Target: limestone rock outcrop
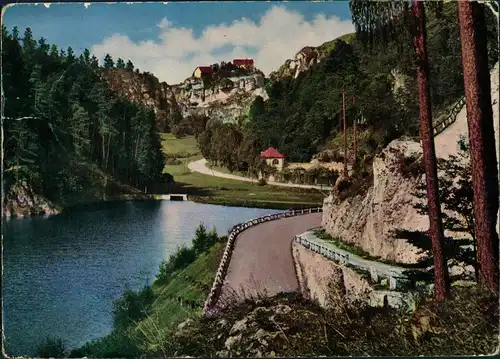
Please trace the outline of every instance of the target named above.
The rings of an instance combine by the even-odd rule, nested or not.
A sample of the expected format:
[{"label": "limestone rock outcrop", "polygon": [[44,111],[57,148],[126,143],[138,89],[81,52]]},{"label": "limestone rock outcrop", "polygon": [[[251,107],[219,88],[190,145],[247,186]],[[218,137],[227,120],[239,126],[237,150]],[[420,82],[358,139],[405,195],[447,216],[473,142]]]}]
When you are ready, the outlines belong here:
[{"label": "limestone rock outcrop", "polygon": [[[402,139],[391,142],[373,161],[373,184],[365,194],[347,198],[342,200],[332,194],[324,200],[322,225],[331,236],[339,238],[347,242],[356,244],[372,255],[385,259],[403,263],[415,263],[424,255],[415,247],[404,240],[395,237],[392,231],[396,229],[417,230],[424,231],[428,229],[429,223],[428,217],[420,215],[413,206],[417,199],[412,195],[418,183],[424,181],[424,175],[413,176],[403,173],[401,164],[408,158],[420,158],[422,151],[420,143],[409,140]],[[453,124],[435,138],[436,155],[440,158],[446,158],[450,155],[458,152],[458,142],[462,136],[468,138],[467,115],[465,105]],[[499,150],[499,106],[498,75],[499,67],[498,62],[491,73],[491,93],[494,118],[497,154]]]},{"label": "limestone rock outcrop", "polygon": [[29,185],[25,182],[18,182],[11,187],[8,193],[5,194],[3,206],[3,216],[8,218],[13,217],[23,217],[35,215],[54,215],[59,213],[59,211],[54,204],[45,198],[35,193]]},{"label": "limestone rock outcrop", "polygon": [[246,115],[253,100],[258,96],[262,96],[266,101],[268,97],[264,88],[265,84],[264,76],[260,73],[254,73],[249,75],[239,76],[227,77],[213,83],[208,82],[192,77],[187,79],[181,84],[172,86],[173,91],[180,106],[183,118],[190,115],[204,115],[212,119],[224,122],[235,122]]},{"label": "limestone rock outcrop", "polygon": [[156,116],[157,128],[160,132],[164,132],[169,128],[170,124],[178,122],[182,117],[179,106],[171,87],[165,82],[160,82],[154,75],[147,73],[141,73],[141,74],[123,69],[111,68],[113,69],[106,69],[101,72],[101,77],[107,81],[110,86],[111,90],[117,93],[135,103],[154,110]]}]

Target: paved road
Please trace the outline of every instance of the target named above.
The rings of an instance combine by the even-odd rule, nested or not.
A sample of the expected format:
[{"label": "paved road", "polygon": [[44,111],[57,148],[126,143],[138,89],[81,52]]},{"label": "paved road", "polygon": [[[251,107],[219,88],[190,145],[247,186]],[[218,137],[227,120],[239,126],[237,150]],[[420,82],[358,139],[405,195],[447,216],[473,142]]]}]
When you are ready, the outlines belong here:
[{"label": "paved road", "polygon": [[220,297],[215,307],[219,309],[223,308],[230,302],[263,294],[271,296],[283,291],[287,292],[299,290],[292,254],[291,244],[295,235],[302,233],[321,224],[322,213],[314,213],[262,223],[243,232],[237,237],[234,249]]},{"label": "paved road", "polygon": [[[189,163],[188,168],[192,171],[197,172],[208,175],[212,175],[218,177],[249,182],[256,181],[246,177],[227,174],[213,170],[207,167],[206,168],[207,159],[201,159]],[[331,190],[331,187],[327,186],[304,185],[298,184],[292,184],[276,182],[268,182],[269,185],[288,187],[302,188],[309,189],[316,189]]]}]

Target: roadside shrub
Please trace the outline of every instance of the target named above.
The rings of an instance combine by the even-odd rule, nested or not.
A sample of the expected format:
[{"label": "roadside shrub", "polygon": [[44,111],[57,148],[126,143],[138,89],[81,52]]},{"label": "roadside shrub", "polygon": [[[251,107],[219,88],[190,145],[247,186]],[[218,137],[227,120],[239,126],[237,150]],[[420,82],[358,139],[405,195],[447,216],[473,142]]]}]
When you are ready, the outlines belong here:
[{"label": "roadside shrub", "polygon": [[74,358],[90,357],[97,358],[136,358],[140,356],[141,352],[133,339],[124,331],[114,329],[111,333],[102,338],[88,342],[80,348],[72,350],[67,357]]},{"label": "roadside shrub", "polygon": [[257,183],[259,186],[263,186],[267,184],[267,182],[264,178],[260,178],[262,179],[259,179]]},{"label": "roadside shrub", "polygon": [[207,251],[210,247],[216,243],[219,239],[215,227],[209,233],[206,228],[202,222],[197,229],[195,237],[193,240],[193,248],[197,256],[198,255]]},{"label": "roadside shrub", "polygon": [[220,240],[214,227],[209,233],[202,222],[196,230],[195,238],[192,241],[192,247],[190,248],[183,246],[177,249],[177,252],[171,255],[168,260],[164,261],[160,264],[159,272],[156,277],[156,281],[161,282],[167,281],[173,273],[188,266],[189,264],[193,263],[200,254],[206,252],[213,245]]},{"label": "roadside shrub", "polygon": [[151,286],[147,285],[143,287],[143,289],[137,292],[130,289],[126,289],[123,295],[112,304],[114,305],[113,314],[114,327],[118,329],[125,329],[131,324],[144,318],[148,315],[154,300],[154,294]]},{"label": "roadside shrub", "polygon": [[196,251],[192,248],[188,248],[184,246],[179,247],[175,253],[169,256],[168,260],[162,261],[159,268],[159,272],[156,277],[156,281],[160,282],[164,282],[168,280],[173,273],[188,266],[190,264],[196,259]]},{"label": "roadside shrub", "polygon": [[37,356],[43,358],[61,358],[65,357],[66,353],[66,348],[64,342],[59,338],[54,338],[48,337],[37,347]]}]

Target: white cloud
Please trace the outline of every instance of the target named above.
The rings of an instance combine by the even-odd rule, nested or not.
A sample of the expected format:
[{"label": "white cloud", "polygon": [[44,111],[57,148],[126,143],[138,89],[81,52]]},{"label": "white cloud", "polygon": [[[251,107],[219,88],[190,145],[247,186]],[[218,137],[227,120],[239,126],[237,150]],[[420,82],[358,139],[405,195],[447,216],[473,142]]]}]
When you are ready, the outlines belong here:
[{"label": "white cloud", "polygon": [[[210,25],[203,30],[200,36],[196,37],[192,29],[172,26],[172,22],[165,18],[156,26],[161,30],[158,39],[138,42],[133,42],[126,36],[115,34],[105,39],[102,43],[94,45],[92,50],[95,55],[102,59],[107,52],[115,58],[130,59],[139,70],[152,72],[162,81],[166,81],[170,84],[178,83],[189,77],[197,66],[208,65],[222,61],[230,61],[234,58],[254,57],[257,68],[261,69],[266,75],[275,70],[287,59],[293,57],[296,52],[305,45],[316,46],[340,36],[355,31],[351,20],[342,20],[335,16],[329,17],[319,15],[311,21],[306,21],[300,13],[289,10],[282,6],[274,6],[256,23],[244,17],[229,24]],[[253,57],[249,49],[256,51]],[[228,50],[221,53],[220,48]],[[212,55],[217,50],[217,56]]]},{"label": "white cloud", "polygon": [[172,22],[167,20],[166,18],[163,18],[159,24],[157,24],[157,28],[158,27],[161,29],[165,29],[171,26],[172,24]]}]

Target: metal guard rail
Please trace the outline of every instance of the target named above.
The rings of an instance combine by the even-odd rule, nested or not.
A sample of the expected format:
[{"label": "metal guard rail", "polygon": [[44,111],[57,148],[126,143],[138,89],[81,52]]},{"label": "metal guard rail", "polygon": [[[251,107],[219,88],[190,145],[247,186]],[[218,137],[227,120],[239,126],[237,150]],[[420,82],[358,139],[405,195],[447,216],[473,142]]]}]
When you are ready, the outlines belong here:
[{"label": "metal guard rail", "polygon": [[323,207],[313,207],[315,208],[310,208],[298,210],[292,210],[285,212],[262,216],[248,221],[244,223],[240,223],[232,227],[229,232],[227,244],[210,292],[206,301],[205,302],[203,311],[205,315],[210,315],[212,306],[216,303],[222,287],[225,278],[236,239],[239,234],[245,230],[255,225],[270,221],[302,215],[323,212]]},{"label": "metal guard rail", "polygon": [[465,97],[462,97],[454,106],[451,111],[449,115],[447,116],[442,120],[437,122],[433,127],[434,136],[436,136],[440,134],[441,133],[453,123],[456,121],[458,115],[462,109],[465,104]]}]

